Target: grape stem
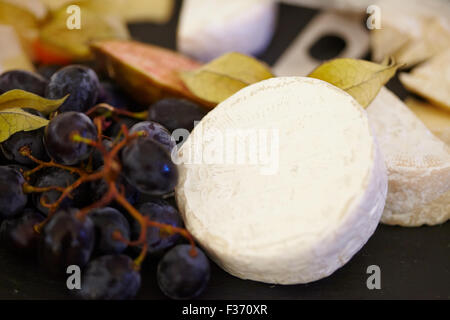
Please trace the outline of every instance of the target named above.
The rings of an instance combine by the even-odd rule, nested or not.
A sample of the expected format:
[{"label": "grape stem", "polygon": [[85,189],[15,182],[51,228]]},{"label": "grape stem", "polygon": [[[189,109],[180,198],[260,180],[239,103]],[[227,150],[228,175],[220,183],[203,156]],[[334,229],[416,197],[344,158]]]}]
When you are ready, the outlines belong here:
[{"label": "grape stem", "polygon": [[54,190],[61,192],[64,192],[64,187],[55,186],[43,187],[37,187],[33,186],[26,182],[26,183],[23,184],[23,189],[24,193],[42,193]]},{"label": "grape stem", "polygon": [[79,175],[79,176],[83,175],[87,173],[86,171],[80,168],[62,165],[57,163],[52,160],[48,162],[42,161],[38,159],[33,156],[29,147],[28,146],[24,146],[19,149],[19,153],[23,156],[27,157],[34,162],[38,164],[38,166],[33,169],[24,172],[23,174],[25,178],[27,178],[38,171],[46,167],[54,167],[62,169],[70,172],[71,173],[75,173]]},{"label": "grape stem", "polygon": [[[140,224],[141,228],[140,234],[138,239],[134,241],[130,241],[124,238],[120,231],[113,232],[113,239],[123,242],[130,246],[142,246],[140,254],[134,261],[135,270],[139,270],[147,254],[148,249],[147,236],[147,229],[150,227],[156,227],[170,235],[175,234],[179,234],[187,239],[190,243],[192,247],[190,253],[192,257],[197,255],[195,243],[193,237],[186,229],[175,227],[171,225],[152,221],[146,216],[142,215],[134,206],[129,203],[124,194],[124,189],[123,185],[118,185],[117,181],[121,171],[121,166],[118,156],[120,150],[129,144],[135,139],[146,134],[143,132],[138,132],[130,134],[126,126],[122,124],[120,132],[125,137],[119,141],[114,141],[113,147],[108,151],[102,143],[103,137],[102,130],[105,117],[100,115],[93,120],[97,128],[97,137],[96,141],[83,137],[77,132],[71,133],[71,139],[76,142],[87,144],[99,150],[102,154],[104,162],[104,166],[100,171],[93,173],[80,168],[62,165],[52,161],[46,162],[35,158],[28,147],[21,147],[20,153],[39,165],[34,169],[24,172],[24,177],[28,179],[33,174],[46,167],[56,167],[79,175],[79,178],[73,183],[65,188],[55,186],[39,188],[26,183],[22,186],[26,193],[37,192],[44,192],[52,190],[56,190],[61,192],[60,197],[53,203],[49,204],[41,197],[41,204],[49,209],[49,213],[46,219],[39,224],[34,226],[35,231],[40,233],[42,229],[55,213],[64,199],[71,196],[72,192],[78,188],[81,184],[102,179],[107,183],[108,191],[104,194],[100,200],[84,208],[80,209],[77,213],[77,218],[81,220],[85,219],[93,209],[103,207],[109,205],[113,200],[118,203]],[[107,104],[99,104],[86,113],[91,114],[100,108],[106,109],[113,114],[120,114],[139,118],[144,116],[144,113],[132,113],[128,111],[117,109]]]},{"label": "grape stem", "polygon": [[140,120],[146,120],[148,115],[148,111],[138,112],[131,112],[127,110],[114,108],[114,107],[106,103],[100,103],[95,106],[85,113],[89,116],[96,112],[100,109],[105,109],[110,112],[106,116],[113,115],[121,115],[128,116],[128,117]]}]

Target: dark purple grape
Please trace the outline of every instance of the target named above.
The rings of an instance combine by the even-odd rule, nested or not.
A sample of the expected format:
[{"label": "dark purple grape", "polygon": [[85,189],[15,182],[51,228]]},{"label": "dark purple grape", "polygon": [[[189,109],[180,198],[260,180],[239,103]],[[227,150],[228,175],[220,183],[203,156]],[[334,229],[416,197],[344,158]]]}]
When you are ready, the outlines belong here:
[{"label": "dark purple grape", "polygon": [[151,121],[144,121],[136,124],[130,129],[130,133],[134,133],[142,131],[146,133],[146,137],[147,137],[159,143],[164,147],[170,154],[176,146],[175,139],[171,135],[169,131],[163,126],[155,122]]},{"label": "dark purple grape", "polygon": [[[65,188],[74,183],[78,179],[78,175],[74,174],[62,169],[53,167],[42,170],[36,174],[34,185],[36,187],[45,187],[56,186]],[[90,189],[88,183],[82,184],[71,193],[71,197],[66,197],[59,206],[59,208],[67,208],[72,207],[81,208],[87,205],[90,197]],[[44,199],[46,203],[51,204],[58,200],[61,195],[61,192],[56,190],[51,190],[40,193],[33,193],[32,198],[34,204],[38,210],[46,216],[48,215],[49,209],[41,204],[41,199]]]},{"label": "dark purple grape", "polygon": [[[156,199],[152,201],[144,203],[138,207],[141,214],[148,217],[152,221],[171,225],[180,228],[184,226],[180,215],[176,208],[175,208],[165,201],[160,199]],[[149,227],[147,230],[147,236],[148,252],[153,255],[159,255],[163,253],[168,249],[174,246],[181,238],[178,233],[170,235],[156,227]],[[139,237],[141,230],[140,224],[136,221],[133,222],[132,235],[135,240]]]},{"label": "dark purple grape", "polygon": [[125,117],[121,117],[119,121],[113,123],[106,131],[107,136],[112,137],[116,137],[119,133],[121,129],[122,124],[125,124],[128,129],[129,129],[136,124],[140,122],[141,121],[133,118]]},{"label": "dark purple grape", "polygon": [[20,164],[31,166],[35,166],[37,164],[31,160],[27,157],[20,154],[20,149],[25,146],[26,146],[31,150],[31,154],[36,158],[42,160],[46,160],[47,156],[44,146],[43,141],[44,128],[32,131],[23,131],[15,133],[0,145],[2,152],[6,159],[16,162]]},{"label": "dark purple grape", "polygon": [[191,245],[178,245],[165,254],[158,264],[157,273],[157,280],[160,288],[164,294],[173,299],[191,299],[200,295],[204,290],[209,282],[210,274],[210,267],[208,259],[200,249],[196,248],[196,255],[191,257]]},{"label": "dark purple grape", "polygon": [[41,96],[45,96],[45,90],[48,82],[45,78],[38,74],[23,70],[12,70],[4,73],[0,75],[0,94],[15,89],[19,89],[36,94]]},{"label": "dark purple grape", "polygon": [[95,237],[94,225],[91,219],[87,217],[83,220],[77,219],[76,213],[79,211],[75,209],[67,209],[56,212],[54,217],[45,225],[39,246],[39,258],[42,265],[48,270],[57,273],[65,272],[68,266],[72,265],[76,265],[82,268],[87,264],[91,256],[94,247]]},{"label": "dark purple grape", "polygon": [[24,165],[19,164],[15,164],[14,162],[14,164],[10,164],[6,165],[8,167],[16,170],[23,175],[23,173],[30,170],[30,168]]},{"label": "dark purple grape", "polygon": [[[64,66],[59,65],[55,65],[51,64],[53,65],[41,65],[37,70],[38,73],[46,79],[49,80],[53,75],[54,74]],[[45,94],[45,90],[44,88],[44,92]]]},{"label": "dark purple grape", "polygon": [[87,67],[79,65],[70,65],[59,70],[53,74],[46,89],[46,97],[50,99],[58,99],[62,98],[68,94],[71,94],[64,103],[59,107],[59,111],[64,112],[71,111],[84,112],[94,106],[97,100],[100,85],[96,72]]},{"label": "dark purple grape", "polygon": [[22,187],[25,182],[23,175],[17,170],[11,167],[6,166],[2,166],[0,169],[0,219],[11,218],[21,213],[25,207],[27,203],[28,197],[23,191],[23,187]]},{"label": "dark purple grape", "polygon": [[89,263],[83,274],[82,287],[78,294],[82,299],[89,300],[123,300],[130,299],[136,296],[141,284],[141,277],[139,272],[135,269],[133,261],[128,256],[122,255],[108,255],[96,259]]},{"label": "dark purple grape", "polygon": [[167,150],[159,144],[148,138],[144,137],[133,141],[122,150],[121,157],[123,168],[123,173],[129,182],[139,190],[140,192],[156,196],[166,194],[173,191],[178,181],[178,171],[176,166],[172,161],[171,157]]},{"label": "dark purple grape", "polygon": [[10,162],[9,160],[4,157],[3,152],[0,152],[0,166],[4,166],[9,164]]},{"label": "dark purple grape", "polygon": [[161,100],[150,106],[148,116],[148,120],[157,122],[161,124],[171,132],[177,129],[185,129],[191,132],[194,127],[194,122],[199,121],[207,114],[207,110],[188,100],[172,98],[167,98]]},{"label": "dark purple grape", "polygon": [[[131,205],[135,204],[139,196],[139,191],[126,180],[123,175],[120,175],[117,180],[116,184],[119,191],[123,189],[125,196],[127,200]],[[90,198],[92,202],[96,202],[100,200],[107,192],[109,188],[108,185],[104,179],[98,179],[100,180],[95,180],[91,182],[91,188],[90,186],[91,191]],[[101,166],[98,170],[99,171],[103,170]],[[121,208],[118,204],[112,203],[117,205],[119,209]]]},{"label": "dark purple grape", "polygon": [[110,207],[106,207],[94,210],[89,214],[94,224],[96,232],[96,251],[101,254],[117,254],[121,253],[126,249],[128,245],[121,241],[113,239],[113,232],[118,231],[121,233],[122,237],[129,241],[130,239],[130,226],[125,216],[116,209]]},{"label": "dark purple grape", "polygon": [[42,222],[44,218],[39,212],[34,209],[25,209],[24,214],[17,218],[4,220],[0,228],[0,238],[2,243],[10,250],[20,254],[27,255],[34,254],[36,251],[39,238],[39,234],[34,230],[34,226]]},{"label": "dark purple grape", "polygon": [[[19,173],[23,175],[25,172],[31,170],[31,168],[24,165],[18,164],[7,164],[6,166],[13,169],[17,170]],[[36,179],[36,175],[34,174],[35,175],[31,175],[27,178],[27,182],[31,185],[32,185],[35,183]]]},{"label": "dark purple grape", "polygon": [[62,164],[69,165],[74,165],[88,158],[92,152],[94,148],[85,143],[73,141],[72,136],[75,132],[87,139],[96,140],[97,136],[97,131],[95,126],[89,117],[82,113],[76,112],[65,112],[52,119],[45,129],[44,142],[47,152],[54,160]]},{"label": "dark purple grape", "polygon": [[97,103],[106,103],[116,108],[121,109],[133,110],[137,103],[130,98],[121,88],[114,83],[109,81],[101,81],[100,84],[99,97],[98,95]]}]

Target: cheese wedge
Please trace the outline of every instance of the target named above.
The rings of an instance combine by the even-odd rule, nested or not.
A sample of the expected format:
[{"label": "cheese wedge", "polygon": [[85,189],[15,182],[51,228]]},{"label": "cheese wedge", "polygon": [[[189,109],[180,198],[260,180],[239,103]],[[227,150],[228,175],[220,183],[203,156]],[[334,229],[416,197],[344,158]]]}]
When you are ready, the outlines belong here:
[{"label": "cheese wedge", "polygon": [[413,98],[408,98],[405,103],[427,127],[434,134],[449,145],[450,145],[450,113],[436,107],[428,103],[417,100]]},{"label": "cheese wedge", "polygon": [[220,56],[225,53],[234,51],[250,55],[255,55],[265,50],[271,40],[274,31],[277,13],[277,7],[275,1],[271,0],[184,0],[181,13],[177,37],[178,50],[200,61],[209,61]]},{"label": "cheese wedge", "polygon": [[367,109],[369,117],[377,135],[380,147],[387,164],[389,179],[389,189],[385,209],[381,221],[386,224],[406,226],[436,225],[447,221],[450,217],[450,147],[431,133],[427,128],[402,101],[386,88],[382,88],[379,94]]},{"label": "cheese wedge", "polygon": [[450,46],[450,24],[448,18],[450,15],[450,7],[447,0],[429,0],[425,1],[419,0],[379,0],[375,3],[381,8],[381,29],[373,30],[371,34],[372,54],[373,61],[381,61],[390,56],[394,58],[397,62],[406,66],[410,66],[429,59]]},{"label": "cheese wedge", "polygon": [[200,244],[221,267],[237,277],[270,283],[287,284],[306,283],[326,277],[345,264],[366,242],[376,229],[384,207],[387,190],[387,178],[385,165],[364,109],[347,93],[321,80],[299,77],[280,77],[263,81],[243,89],[217,106],[197,125],[178,153],[180,180],[176,190],[176,198],[187,228]]},{"label": "cheese wedge", "polygon": [[411,73],[401,73],[399,76],[402,83],[407,89],[418,94],[432,102],[432,103],[447,109],[450,111],[450,47],[449,49],[436,56],[425,63],[413,69]]}]

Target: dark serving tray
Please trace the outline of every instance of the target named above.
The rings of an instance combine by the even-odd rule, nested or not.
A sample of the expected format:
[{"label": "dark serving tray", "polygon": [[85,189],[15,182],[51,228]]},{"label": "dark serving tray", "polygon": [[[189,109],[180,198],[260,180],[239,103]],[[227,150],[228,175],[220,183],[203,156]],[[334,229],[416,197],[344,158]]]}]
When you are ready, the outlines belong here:
[{"label": "dark serving tray", "polygon": [[[329,277],[310,284],[287,286],[273,285],[241,280],[226,273],[214,265],[209,287],[199,299],[450,299],[450,222],[434,227],[404,228],[380,225],[373,236],[349,263]],[[43,272],[36,263],[22,260],[0,248],[0,299],[70,299],[71,295],[67,292],[65,279],[55,279]],[[299,32],[318,11],[282,5],[278,27],[272,44],[260,58],[272,65]],[[174,49],[177,19],[176,14],[169,24],[162,26],[150,24],[137,24],[130,27],[134,39],[155,44]],[[154,261],[144,264],[142,287],[137,299],[166,299],[157,287]],[[378,266],[381,271],[381,289],[369,290],[366,284],[368,277],[367,268],[372,265]],[[401,97],[405,98],[406,92],[396,78],[387,85]],[[178,1],[177,12],[180,6]]]}]

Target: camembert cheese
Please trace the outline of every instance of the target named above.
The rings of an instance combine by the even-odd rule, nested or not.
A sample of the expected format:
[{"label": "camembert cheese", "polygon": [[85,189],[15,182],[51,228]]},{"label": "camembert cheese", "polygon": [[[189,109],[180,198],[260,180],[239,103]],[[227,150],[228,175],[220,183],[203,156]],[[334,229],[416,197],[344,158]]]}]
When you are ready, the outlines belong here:
[{"label": "camembert cheese", "polygon": [[387,190],[387,176],[385,164],[370,126],[366,111],[347,93],[321,80],[299,77],[281,77],[263,81],[245,88],[217,106],[197,125],[178,153],[180,180],[176,190],[176,198],[187,228],[199,243],[222,268],[240,278],[279,284],[308,283],[328,276],[348,262],[363,246],[376,229],[384,207]]},{"label": "camembert cheese", "polygon": [[274,32],[277,15],[277,5],[274,0],[184,0],[181,11],[177,39],[178,50],[200,61],[210,61],[228,52],[234,51],[250,55],[258,54],[265,50],[272,38]]}]

